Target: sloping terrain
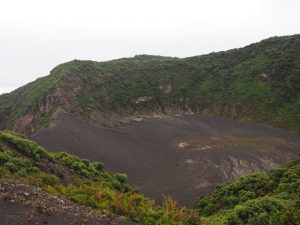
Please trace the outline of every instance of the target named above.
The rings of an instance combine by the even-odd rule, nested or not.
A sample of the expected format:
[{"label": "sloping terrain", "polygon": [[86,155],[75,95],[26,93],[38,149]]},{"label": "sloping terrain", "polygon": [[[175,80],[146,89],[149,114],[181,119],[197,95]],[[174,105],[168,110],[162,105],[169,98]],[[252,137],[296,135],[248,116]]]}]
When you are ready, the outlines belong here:
[{"label": "sloping terrain", "polygon": [[179,207],[170,197],[166,197],[161,205],[156,205],[154,201],[138,193],[137,189],[126,185],[127,176],[124,174],[107,172],[103,167],[102,163],[79,158],[64,152],[50,152],[24,136],[10,131],[0,131],[0,209],[1,221],[10,224],[23,224],[45,222],[55,224],[95,224],[134,224],[126,221],[133,221],[140,224],[150,225],[157,224],[176,224],[180,225],[193,224],[200,224],[200,218],[198,210]]},{"label": "sloping terrain", "polygon": [[[0,178],[14,180],[28,188],[34,186],[49,194],[50,200],[54,196],[67,199],[75,203],[100,210],[113,221],[116,214],[124,217],[120,222],[128,220],[143,224],[246,224],[299,224],[299,159],[284,169],[277,169],[267,175],[250,175],[216,188],[219,184],[256,171],[266,172],[296,157],[300,148],[300,35],[270,38],[243,48],[193,57],[181,58],[141,55],[104,62],[74,60],[57,66],[49,74],[8,94],[0,95],[0,128],[21,132],[0,131]],[[13,203],[4,199],[0,199],[0,207],[8,206],[5,210],[16,207],[21,217],[33,208],[20,202]],[[182,205],[191,206],[196,202],[196,198],[207,193],[213,193],[200,198],[195,209],[178,206],[169,196],[162,199],[161,195],[170,195]],[[51,152],[29,140],[25,135],[29,136]],[[120,171],[128,173],[130,186],[126,183],[127,175],[118,173]],[[34,218],[39,221],[46,220],[43,214]],[[61,212],[54,212],[53,222],[59,217]],[[138,186],[147,197],[138,193],[137,188],[131,186]],[[159,199],[160,206],[148,197]],[[104,163],[109,172],[105,170],[100,162]],[[76,216],[69,219],[78,220]]]},{"label": "sloping terrain", "polygon": [[56,114],[56,118],[53,122],[51,128],[43,128],[31,137],[40,144],[50,150],[64,150],[80,157],[103,162],[108,170],[126,172],[129,176],[128,182],[133,185],[138,186],[145,195],[160,200],[163,195],[169,195],[183,205],[192,206],[199,195],[212,192],[216,186],[226,181],[232,180],[242,175],[256,171],[268,171],[287,161],[296,157],[300,152],[300,135],[298,134],[268,127],[260,124],[249,122],[241,122],[225,118],[189,115],[173,117],[165,116],[159,118],[145,119],[139,117],[139,121],[112,128],[95,127],[77,118],[71,114],[61,111]]},{"label": "sloping terrain", "polygon": [[[223,184],[217,187],[216,191],[209,195],[201,196],[194,208],[186,208],[178,207],[170,197],[166,197],[161,205],[157,205],[149,199],[139,194],[133,189],[125,185],[126,175],[116,174],[105,172],[101,163],[80,159],[64,152],[51,153],[22,135],[7,131],[0,131],[0,206],[1,224],[17,225],[24,224],[134,224],[123,219],[125,218],[147,225],[198,225],[202,224],[217,225],[232,224],[236,225],[245,224],[261,225],[266,224],[279,225],[286,224],[297,225],[300,221],[300,188],[300,158],[298,157],[284,166],[267,173],[256,173],[241,177],[231,182]],[[114,214],[124,215],[120,218]]]},{"label": "sloping terrain", "polygon": [[296,225],[300,224],[300,156],[283,167],[278,168],[266,174],[257,173],[242,177],[232,182],[221,185],[213,194],[199,198],[197,206],[201,211],[204,218],[202,221],[205,224],[230,224],[234,225],[247,224],[255,225],[272,224],[287,224]]},{"label": "sloping terrain", "polygon": [[50,195],[43,192],[38,188],[31,186],[25,185],[19,182],[7,180],[0,180],[0,207],[1,225],[21,225],[44,224],[56,225],[61,224],[65,224],[80,225],[84,224],[91,225],[131,225],[135,223],[125,221],[121,217],[105,215],[101,210],[94,210],[90,208],[81,206],[73,202]]},{"label": "sloping terrain", "polygon": [[300,119],[299,115],[300,107],[300,35],[275,37],[238,49],[181,59],[168,57],[140,55],[132,58],[125,58],[104,62],[83,61],[77,60],[62,64],[54,68],[48,76],[43,77],[16,90],[11,93],[0,96],[0,128],[11,129],[28,134],[33,133],[40,128],[49,125],[55,111],[60,107],[88,121],[106,126],[110,126],[129,121],[136,115],[171,114],[193,112],[197,114],[214,115],[266,123],[273,126],[296,131],[300,131]]}]

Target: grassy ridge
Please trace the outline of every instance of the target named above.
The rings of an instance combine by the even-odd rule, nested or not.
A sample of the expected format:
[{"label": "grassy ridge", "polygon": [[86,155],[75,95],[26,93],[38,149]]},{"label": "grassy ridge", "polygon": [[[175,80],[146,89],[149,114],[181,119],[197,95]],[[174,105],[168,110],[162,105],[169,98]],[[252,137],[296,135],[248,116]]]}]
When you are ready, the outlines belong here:
[{"label": "grassy ridge", "polygon": [[[158,110],[162,112],[169,110],[191,111],[202,114],[220,115],[245,120],[249,120],[267,123],[273,126],[300,132],[300,35],[293,36],[275,37],[238,49],[181,59],[177,58],[143,55],[104,62],[82,61],[76,60],[62,64],[53,69],[49,75],[27,85],[9,94],[0,96],[0,127],[13,128],[28,133],[49,123],[51,116],[57,107],[61,107],[68,111],[89,119],[94,112],[109,111],[116,112],[120,114],[128,112],[151,111]],[[18,119],[28,114],[33,116],[32,121],[24,127],[17,127]]]}]

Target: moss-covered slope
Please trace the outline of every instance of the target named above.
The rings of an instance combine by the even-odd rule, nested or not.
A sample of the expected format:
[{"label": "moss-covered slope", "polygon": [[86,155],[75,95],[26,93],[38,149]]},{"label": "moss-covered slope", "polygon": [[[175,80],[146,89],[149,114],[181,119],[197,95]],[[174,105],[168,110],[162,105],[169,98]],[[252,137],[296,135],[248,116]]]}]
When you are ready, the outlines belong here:
[{"label": "moss-covered slope", "polygon": [[168,57],[142,55],[105,62],[82,61],[76,60],[62,64],[53,69],[50,74],[18,89],[11,93],[0,96],[0,127],[12,129],[26,133],[30,133],[50,123],[54,112],[58,107],[91,121],[106,125],[112,125],[132,116],[159,113],[175,113],[190,112],[205,114],[221,115],[234,118],[268,123],[273,126],[300,132],[300,35],[293,36],[275,37],[238,49],[181,59]]},{"label": "moss-covered slope", "polygon": [[300,158],[293,160],[284,167],[276,169],[267,174],[258,173],[245,176],[234,181],[220,186],[212,195],[204,196],[200,197],[197,203],[197,207],[202,213],[205,218],[202,219],[209,224],[296,224],[300,224]]}]

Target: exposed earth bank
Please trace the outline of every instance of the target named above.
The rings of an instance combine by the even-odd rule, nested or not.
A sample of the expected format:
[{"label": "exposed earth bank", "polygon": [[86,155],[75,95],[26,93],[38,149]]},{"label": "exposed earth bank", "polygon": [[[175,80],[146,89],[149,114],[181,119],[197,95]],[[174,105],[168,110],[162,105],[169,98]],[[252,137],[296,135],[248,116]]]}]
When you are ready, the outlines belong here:
[{"label": "exposed earth bank", "polygon": [[70,201],[66,200],[44,193],[38,188],[26,185],[19,182],[6,180],[0,180],[0,216],[1,218],[0,225],[21,225],[44,224],[58,225],[59,224],[80,225],[84,224],[89,225],[133,225],[134,223],[125,221],[120,217],[114,215],[108,216],[104,212],[81,206],[78,205]]},{"label": "exposed earth bank", "polygon": [[187,115],[181,116],[165,116],[157,118],[147,119],[139,118],[137,122],[132,122],[116,127],[110,128],[96,127],[81,120],[69,113],[59,112],[50,128],[41,129],[31,137],[45,148],[53,151],[58,150],[65,150],[80,157],[103,162],[108,170],[126,172],[129,176],[128,182],[139,187],[142,193],[161,201],[162,195],[169,195],[182,204],[189,206],[193,205],[197,196],[213,191],[217,185],[255,171],[268,171],[293,158],[300,153],[300,135],[295,133],[271,128],[261,124],[250,122],[242,122],[220,117],[211,117]]}]

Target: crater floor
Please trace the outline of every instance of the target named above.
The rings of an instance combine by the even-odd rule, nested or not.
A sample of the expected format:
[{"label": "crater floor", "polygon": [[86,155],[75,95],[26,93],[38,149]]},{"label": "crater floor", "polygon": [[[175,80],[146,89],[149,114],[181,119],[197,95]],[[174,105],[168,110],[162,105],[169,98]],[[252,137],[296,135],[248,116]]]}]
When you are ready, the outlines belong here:
[{"label": "crater floor", "polygon": [[108,170],[128,173],[129,179],[129,184],[138,186],[143,194],[160,201],[163,195],[170,195],[182,205],[191,206],[199,195],[205,194],[213,191],[216,186],[224,182],[255,171],[268,171],[293,158],[300,153],[300,135],[298,134],[268,127],[261,124],[250,122],[243,122],[221,117],[210,117],[186,115],[182,116],[167,116],[149,119],[136,119],[136,122],[131,122],[118,127],[109,128],[97,127],[83,121],[68,113],[59,112],[52,127],[40,130],[31,137],[41,145],[52,151],[64,150],[81,157],[96,161],[103,162]]}]

